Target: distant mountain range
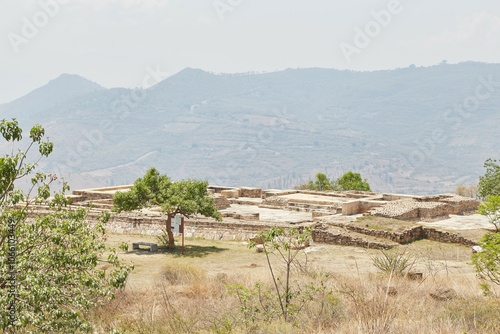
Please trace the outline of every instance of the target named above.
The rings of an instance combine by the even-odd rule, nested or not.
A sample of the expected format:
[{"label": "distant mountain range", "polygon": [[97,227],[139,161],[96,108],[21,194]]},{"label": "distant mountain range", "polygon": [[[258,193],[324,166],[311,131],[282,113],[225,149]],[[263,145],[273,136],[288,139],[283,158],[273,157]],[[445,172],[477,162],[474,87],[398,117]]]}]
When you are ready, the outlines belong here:
[{"label": "distant mountain range", "polygon": [[[385,71],[359,72],[317,68],[288,70],[261,74],[215,74],[188,68],[145,90],[135,90],[120,88],[106,89],[80,76],[64,74],[25,96],[10,103],[0,105],[0,118],[17,118],[24,129],[40,122],[55,145],[54,154],[42,163],[43,170],[63,175],[73,188],[116,185],[131,183],[153,165],[174,179],[191,178],[206,179],[213,184],[255,186],[267,188],[289,188],[313,178],[316,172],[324,172],[333,178],[349,170],[360,172],[376,191],[411,193],[431,193],[453,191],[459,184],[475,184],[484,172],[483,163],[488,158],[498,158],[500,153],[500,64],[466,62],[455,65],[444,64],[428,67],[411,67]],[[11,148],[2,143],[0,152]]]}]

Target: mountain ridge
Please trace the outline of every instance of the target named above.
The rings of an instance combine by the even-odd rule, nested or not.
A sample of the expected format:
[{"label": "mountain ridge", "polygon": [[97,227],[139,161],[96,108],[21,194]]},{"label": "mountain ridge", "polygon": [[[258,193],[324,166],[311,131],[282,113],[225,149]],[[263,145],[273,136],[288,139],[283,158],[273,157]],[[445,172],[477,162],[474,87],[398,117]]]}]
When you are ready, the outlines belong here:
[{"label": "mountain ridge", "polygon": [[482,170],[484,159],[498,155],[499,141],[495,134],[499,124],[500,93],[494,90],[466,119],[455,107],[473,96],[482,79],[492,76],[495,83],[500,76],[500,64],[462,63],[366,72],[315,68],[253,74],[214,74],[198,69],[187,68],[139,93],[135,90],[123,88],[106,89],[96,84],[68,85],[71,93],[53,97],[53,90],[43,97],[47,102],[42,113],[36,112],[37,104],[6,104],[0,110],[3,119],[18,114],[29,115],[23,121],[26,127],[36,122],[47,126],[47,132],[56,145],[53,157],[49,158],[44,167],[66,176],[72,184],[80,188],[130,183],[149,167],[156,166],[175,178],[195,177],[226,185],[243,185],[273,188],[288,188],[312,178],[319,170],[334,178],[348,170],[360,171],[376,190],[385,191],[423,193],[452,191],[459,183],[475,183]]}]

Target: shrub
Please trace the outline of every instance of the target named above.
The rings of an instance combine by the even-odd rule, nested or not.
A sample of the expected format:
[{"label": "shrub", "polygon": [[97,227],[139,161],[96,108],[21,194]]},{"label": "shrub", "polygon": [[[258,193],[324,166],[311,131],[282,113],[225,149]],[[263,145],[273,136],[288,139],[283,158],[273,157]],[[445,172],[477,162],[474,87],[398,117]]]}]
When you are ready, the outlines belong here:
[{"label": "shrub", "polygon": [[372,261],[374,266],[384,273],[388,273],[393,274],[397,276],[405,276],[414,264],[416,260],[413,255],[407,253],[406,250],[401,252],[396,252],[386,251],[382,250],[380,255],[372,257]]}]

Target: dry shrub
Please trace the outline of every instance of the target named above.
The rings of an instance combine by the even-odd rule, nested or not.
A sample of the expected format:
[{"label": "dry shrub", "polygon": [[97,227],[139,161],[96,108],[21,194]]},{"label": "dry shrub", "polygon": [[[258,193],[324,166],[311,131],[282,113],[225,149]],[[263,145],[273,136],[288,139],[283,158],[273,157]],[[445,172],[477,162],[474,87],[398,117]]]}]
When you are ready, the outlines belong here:
[{"label": "dry shrub", "polygon": [[500,301],[496,298],[468,297],[470,298],[459,298],[446,305],[446,310],[444,313],[444,317],[451,320],[462,332],[469,333],[500,333],[500,322],[497,320],[500,319]]},{"label": "dry shrub", "polygon": [[359,332],[366,333],[389,333],[397,314],[400,309],[398,299],[401,298],[397,295],[390,294],[390,287],[394,287],[395,281],[390,277],[387,283],[385,277],[382,281],[380,276],[370,275],[369,277],[363,278],[359,277],[353,280],[352,277],[338,277],[337,281],[338,287],[338,292],[344,296],[347,310],[348,318],[343,321],[344,327],[347,322],[347,327],[352,329],[356,328]]},{"label": "dry shrub", "polygon": [[163,266],[161,273],[161,278],[170,284],[174,285],[183,284],[188,284],[204,279],[206,275],[204,271],[200,268],[192,266],[193,265],[186,264],[181,261],[173,261]]}]

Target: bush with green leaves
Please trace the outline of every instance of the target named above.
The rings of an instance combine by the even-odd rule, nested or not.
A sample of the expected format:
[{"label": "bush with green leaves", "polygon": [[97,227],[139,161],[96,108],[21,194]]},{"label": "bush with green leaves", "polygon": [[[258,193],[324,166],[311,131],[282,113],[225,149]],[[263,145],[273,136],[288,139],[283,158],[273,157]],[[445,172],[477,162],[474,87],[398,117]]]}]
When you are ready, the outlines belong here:
[{"label": "bush with green leaves", "polygon": [[478,244],[482,249],[481,251],[472,254],[472,262],[479,277],[495,284],[500,285],[500,233],[496,232],[497,233],[488,233],[483,236]]},{"label": "bush with green leaves", "polygon": [[483,164],[486,169],[486,171],[484,175],[480,177],[478,188],[478,195],[483,199],[489,196],[494,195],[500,196],[500,164],[498,164],[497,160],[489,159]]},{"label": "bush with green leaves", "polygon": [[[104,214],[100,221],[94,224],[89,224],[86,219],[87,212],[83,209],[67,209],[68,200],[64,193],[70,188],[63,182],[59,191],[51,194],[51,189],[57,180],[56,176],[35,172],[41,159],[51,154],[54,144],[44,139],[45,130],[39,125],[33,126],[29,133],[29,144],[22,140],[23,132],[16,120],[9,121],[3,120],[0,125],[0,132],[5,141],[15,149],[0,158],[0,326],[5,332],[28,333],[51,333],[90,332],[92,328],[88,320],[89,311],[113,297],[115,292],[124,287],[129,273],[132,268],[120,262],[114,250],[107,249],[105,245],[104,225],[108,216]],[[31,189],[25,192],[16,187],[16,181],[31,177]],[[45,214],[36,214],[34,207],[41,204],[48,210]],[[100,261],[105,261],[111,265],[111,269],[106,272],[100,268]],[[25,145],[28,147],[23,150],[14,148]],[[110,255],[104,260],[104,252]],[[32,152],[37,146],[38,152]]]},{"label": "bush with green leaves", "polygon": [[362,178],[360,173],[355,173],[351,171],[348,171],[339,178],[335,180],[333,179],[329,179],[325,174],[321,173],[316,174],[316,178],[314,181],[310,181],[306,184],[300,185],[296,188],[302,189],[306,189],[320,191],[346,191],[350,190],[367,191],[371,191],[370,186],[366,180]]},{"label": "bush with green leaves", "polygon": [[478,209],[478,213],[487,217],[489,222],[495,227],[496,232],[499,232],[500,226],[500,196],[496,195],[492,195],[487,198],[487,200],[480,204]]},{"label": "bush with green leaves", "polygon": [[360,173],[355,173],[350,171],[343,174],[337,181],[338,186],[341,190],[345,191],[350,190],[367,191],[371,191],[370,186],[366,180],[362,178]]}]

